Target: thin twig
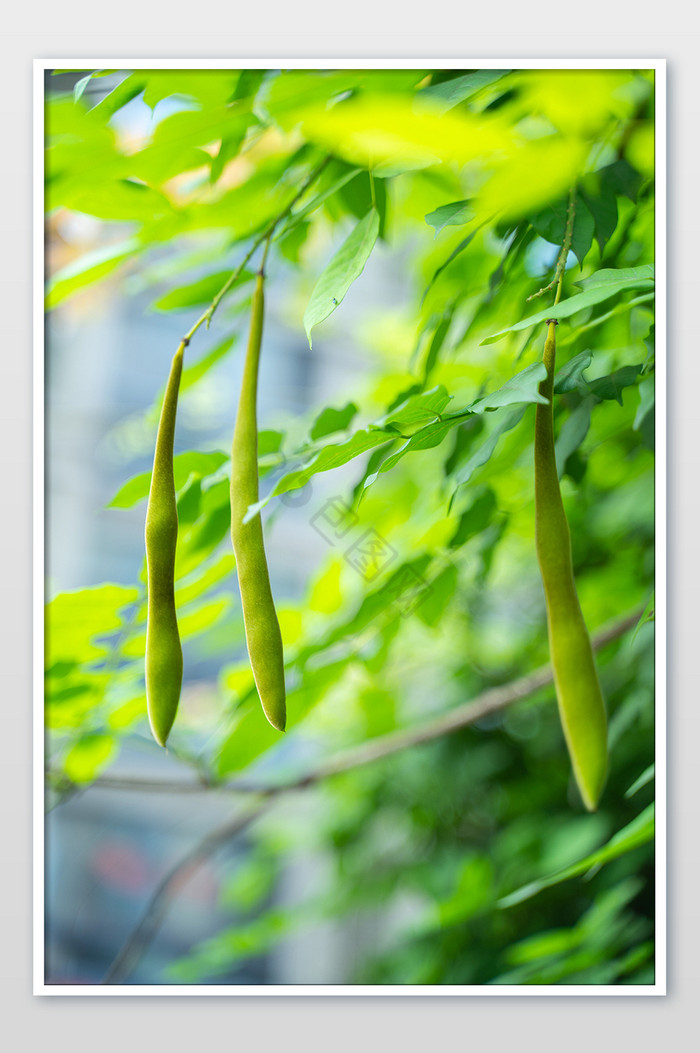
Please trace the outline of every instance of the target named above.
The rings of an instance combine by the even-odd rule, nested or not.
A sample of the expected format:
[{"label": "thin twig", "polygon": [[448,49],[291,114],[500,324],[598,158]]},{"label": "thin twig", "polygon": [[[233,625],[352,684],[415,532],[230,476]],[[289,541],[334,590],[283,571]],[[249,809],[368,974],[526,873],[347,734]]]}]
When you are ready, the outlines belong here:
[{"label": "thin twig", "polygon": [[563,242],[557,261],[554,277],[549,284],[526,298],[526,302],[541,296],[558,285],[557,294],[555,304],[559,302],[566,264],[572,241],[576,206],[576,195],[575,188],[571,188],[569,195],[566,224]]},{"label": "thin twig", "polygon": [[255,240],[243,259],[229,277],[207,308],[182,339],[180,346],[187,346],[195,333],[205,322],[208,329],[212,318],[222,299],[240,276],[245,266],[260,246],[271,237],[279,223],[289,214],[294,206],[307,190],[315,181],[332,158],[328,154],[318,166],[314,169],[303,183],[286,207],[278,214]]},{"label": "thin twig", "polygon": [[119,985],[130,974],[157,933],[165,916],[170,898],[178,893],[190,879],[198,867],[220,847],[242,832],[271,806],[266,802],[233,819],[205,836],[170,869],[160,882],[153,893],[139,923],[127,939],[102,980],[103,985]]}]

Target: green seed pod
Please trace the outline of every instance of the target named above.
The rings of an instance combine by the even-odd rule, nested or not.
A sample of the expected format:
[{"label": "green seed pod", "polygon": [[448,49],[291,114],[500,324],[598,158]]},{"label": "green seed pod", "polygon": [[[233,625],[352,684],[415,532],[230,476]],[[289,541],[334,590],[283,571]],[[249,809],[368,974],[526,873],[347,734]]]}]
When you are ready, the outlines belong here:
[{"label": "green seed pod", "polygon": [[232,445],[231,495],[231,535],[236,561],[249,658],[263,710],[267,718],[276,729],[284,731],[286,723],[286,700],[282,638],[273,600],[264,546],[261,517],[257,515],[247,523],[242,523],[248,507],[259,500],[258,479],[257,383],[263,324],[264,304],[263,275],[259,272],[253,298],[251,324]]},{"label": "green seed pod", "polygon": [[538,389],[549,403],[536,406],[535,447],[534,451],[535,469],[536,547],[546,600],[550,652],[560,716],[577,784],[586,808],[592,812],[597,806],[607,774],[607,725],[605,708],[597,673],[591,644],[578,599],[573,574],[570,534],[562,502],[555,457],[553,422],[553,386],[556,350],[555,321],[549,321],[544,353],[547,376]]},{"label": "green seed pod", "polygon": [[174,435],[178,396],[185,342],[183,341],[173,358],[159,421],[145,527],[148,595],[145,672],[148,715],[153,735],[160,745],[164,747],[174,721],[180,697],[183,671],[183,658],[177,622],[174,593],[174,570],[178,525],[173,468]]}]

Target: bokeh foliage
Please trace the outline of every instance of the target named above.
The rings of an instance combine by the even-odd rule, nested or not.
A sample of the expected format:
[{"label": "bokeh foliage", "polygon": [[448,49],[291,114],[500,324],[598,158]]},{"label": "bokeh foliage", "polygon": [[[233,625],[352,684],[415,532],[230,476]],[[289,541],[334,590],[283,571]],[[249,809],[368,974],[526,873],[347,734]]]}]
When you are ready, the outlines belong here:
[{"label": "bokeh foliage", "polygon": [[[213,782],[244,774],[257,762],[274,773],[426,719],[548,661],[544,603],[534,552],[532,440],[545,318],[552,315],[553,290],[527,303],[550,279],[563,238],[569,192],[575,187],[575,227],[558,315],[557,454],[582,607],[590,629],[649,604],[654,578],[653,74],[644,70],[245,70],[101,71],[108,79],[86,70],[73,91],[47,93],[46,202],[50,223],[75,213],[101,220],[98,246],[67,261],[48,281],[47,309],[59,309],[107,279],[121,296],[125,277],[162,312],[181,312],[186,327],[205,309],[256,237],[283,211],[311,170],[329,156],[317,180],[276,230],[268,266],[286,274],[295,323],[322,356],[344,311],[343,297],[378,247],[409,290],[406,304],[386,304],[360,330],[373,364],[353,385],[310,415],[261,434],[260,461],[268,530],[285,533],[285,495],[341,468],[338,492],[356,538],[371,530],[396,553],[391,565],[370,576],[331,546],[302,597],[279,604],[290,692],[285,744],[262,716],[242,650],[242,626],[228,537],[228,451],[192,449],[176,458],[179,518],[177,598],[186,659],[201,648],[220,657],[220,674],[210,707],[184,709],[169,743],[176,758]],[[599,812],[585,815],[572,783],[551,687],[472,726],[309,788],[299,814],[282,806],[257,824],[248,861],[227,878],[226,899],[236,923],[172,966],[172,982],[199,983],[224,974],[236,960],[259,956],[292,930],[321,918],[362,925],[366,940],[348,964],[348,981],[389,984],[645,984],[653,982],[653,624],[647,622],[600,653],[600,675],[610,714],[611,772]],[[51,792],[60,796],[110,770],[126,737],[146,734],[143,678],[144,572],[137,582],[105,583],[51,597],[47,617],[47,719]],[[223,306],[233,334],[216,342],[202,329],[189,348],[181,400],[236,349],[249,298],[253,260]],[[325,890],[291,909],[275,903],[275,876],[299,852],[331,858]],[[138,98],[154,111],[148,133],[127,136],[118,115]],[[112,499],[115,509],[145,501],[149,476],[132,477]]]}]

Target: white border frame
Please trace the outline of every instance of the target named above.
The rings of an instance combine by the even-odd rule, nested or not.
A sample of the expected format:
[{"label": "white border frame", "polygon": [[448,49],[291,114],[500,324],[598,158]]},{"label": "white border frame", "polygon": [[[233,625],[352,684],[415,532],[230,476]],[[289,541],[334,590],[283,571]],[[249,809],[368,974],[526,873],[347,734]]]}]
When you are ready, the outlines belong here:
[{"label": "white border frame", "polygon": [[[263,996],[422,996],[517,996],[521,997],[592,996],[665,996],[667,979],[667,814],[666,638],[667,630],[667,342],[666,59],[532,59],[434,58],[340,59],[328,60],[273,57],[266,59],[133,59],[104,56],[97,58],[34,59],[33,223],[33,696],[33,994],[39,996]],[[656,900],[655,979],[654,985],[567,985],[541,987],[468,985],[123,985],[119,986],[45,985],[44,901],[45,881],[44,819],[44,441],[44,72],[51,68],[99,69],[104,67],[123,69],[355,69],[476,68],[547,69],[653,69],[655,73],[655,176],[656,184],[655,263],[658,282],[655,304],[656,359],[655,578],[655,781],[657,810],[655,849]]]}]

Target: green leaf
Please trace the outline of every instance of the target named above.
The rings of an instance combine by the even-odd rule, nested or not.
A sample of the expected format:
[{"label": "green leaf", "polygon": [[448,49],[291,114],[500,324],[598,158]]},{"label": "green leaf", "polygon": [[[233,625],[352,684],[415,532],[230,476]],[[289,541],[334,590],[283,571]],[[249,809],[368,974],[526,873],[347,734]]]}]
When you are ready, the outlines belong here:
[{"label": "green leaf", "polygon": [[356,432],[342,443],[328,445],[316,453],[303,467],[293,470],[282,477],[269,495],[250,507],[243,521],[248,522],[274,497],[305,486],[315,474],[331,470],[345,464],[372,449],[394,439],[395,435],[376,429],[366,429]]},{"label": "green leaf", "polygon": [[66,774],[73,783],[80,784],[92,782],[111,761],[118,749],[117,741],[111,735],[103,734],[90,734],[79,739],[71,748],[65,756],[63,766]]},{"label": "green leaf", "polygon": [[60,205],[73,211],[97,217],[101,219],[126,223],[150,223],[156,218],[172,215],[173,210],[166,196],[155,189],[132,179],[106,178],[99,182],[94,181],[88,182],[82,178],[67,182],[49,183],[47,190],[48,205],[52,209]]},{"label": "green leaf", "polygon": [[565,420],[557,438],[555,446],[555,453],[557,469],[559,478],[563,475],[568,458],[580,447],[588,432],[590,426],[592,399],[584,399]]},{"label": "green leaf", "polygon": [[583,374],[590,364],[592,359],[592,351],[585,350],[573,358],[554,375],[554,394],[561,394],[585,386]]},{"label": "green leaf", "polygon": [[314,441],[337,432],[347,430],[358,411],[358,407],[354,403],[350,402],[340,409],[328,407],[321,412],[315,420],[310,431],[310,438]]},{"label": "green leaf", "polygon": [[503,909],[516,905],[536,895],[545,889],[585,873],[591,869],[600,867],[651,841],[654,836],[654,807],[652,803],[640,814],[599,849],[575,863],[540,879],[531,882],[498,901],[497,906]]},{"label": "green leaf", "polygon": [[393,428],[402,429],[406,426],[421,424],[431,421],[441,414],[451,399],[443,385],[438,385],[428,391],[418,393],[409,397],[377,421],[375,426],[379,428]]},{"label": "green leaf", "polygon": [[82,78],[75,83],[73,91],[73,99],[76,104],[83,94],[88,84],[95,74],[89,73],[88,75]]},{"label": "green leaf", "polygon": [[[173,463],[176,492],[181,489],[193,474],[201,479],[216,472],[230,457],[219,450],[206,453],[195,451],[188,451],[174,456]],[[152,472],[149,471],[138,475],[129,480],[114,496],[106,507],[124,508],[131,507],[148,496]]]},{"label": "green leaf", "polygon": [[141,71],[135,71],[126,77],[91,108],[90,113],[106,122],[112,116],[139,95],[142,91],[146,82],[145,74]]},{"label": "green leaf", "polygon": [[621,159],[600,170],[601,177],[610,188],[616,193],[623,194],[635,203],[642,184],[642,175],[635,169],[625,159]]},{"label": "green leaf", "polygon": [[449,542],[449,548],[459,548],[473,537],[481,533],[489,524],[497,507],[497,503],[494,491],[487,487],[469,506],[461,515],[455,532]]},{"label": "green leaf", "polygon": [[641,364],[625,366],[611,374],[588,382],[588,388],[599,400],[615,400],[622,406],[622,391],[627,387],[634,385],[642,368]]},{"label": "green leaf", "polygon": [[218,152],[211,162],[210,171],[210,183],[216,183],[229,161],[233,160],[239,153],[250,127],[250,123],[241,121],[233,128],[231,132],[222,137]]},{"label": "green leaf", "polygon": [[206,70],[189,70],[185,69],[171,70],[148,70],[143,102],[153,110],[161,100],[175,96],[199,100],[208,108],[225,104],[234,93],[238,79],[238,71],[210,69]]},{"label": "green leaf", "polygon": [[457,488],[466,484],[471,478],[475,471],[486,463],[493,454],[502,436],[517,425],[524,415],[527,407],[521,405],[504,415],[498,415],[498,422],[483,443],[479,445],[466,463],[456,470],[455,479]]},{"label": "green leaf", "polygon": [[292,229],[302,222],[319,207],[358,175],[363,170],[354,166],[348,169],[345,165],[346,169],[342,175],[323,190],[318,193],[306,204],[291,214],[273,239],[283,238]]},{"label": "green leaf", "polygon": [[193,524],[198,518],[200,511],[202,487],[200,477],[194,476],[189,480],[184,489],[180,494],[177,500],[177,511],[178,521],[180,528]]},{"label": "green leaf", "polygon": [[640,382],[638,386],[640,399],[640,403],[636,413],[633,425],[634,430],[641,430],[648,415],[654,413],[655,405],[655,377],[651,374],[644,377]]},{"label": "green leaf", "polygon": [[[200,379],[226,355],[235,342],[236,335],[224,339],[213,348],[190,365],[186,366],[182,371],[180,385],[180,395],[196,385]],[[165,390],[165,385],[158,402],[162,403],[162,396]]]},{"label": "green leaf", "polygon": [[[231,608],[231,601],[229,597],[221,596],[183,613],[178,611],[178,626],[180,635],[183,642],[199,635],[211,629],[227,615]],[[128,657],[141,659],[145,655],[146,633],[132,633],[122,646],[122,654]]]},{"label": "green leaf", "polygon": [[[188,309],[194,306],[209,305],[231,275],[231,269],[217,271],[203,277],[194,282],[181,286],[168,292],[153,303],[153,308],[162,312]],[[235,288],[253,279],[253,274],[244,270],[236,281]]]},{"label": "green leaf", "polygon": [[630,639],[630,644],[633,642],[642,627],[646,624],[655,620],[655,591],[653,590],[650,598],[635,628],[632,636]]},{"label": "green leaf", "polygon": [[96,638],[108,634],[119,628],[122,623],[120,611],[135,602],[139,595],[138,589],[110,583],[105,583],[94,587],[60,593],[51,600],[46,609],[46,666],[49,670],[56,661],[74,660],[78,662],[90,661],[104,654],[106,649],[91,642]]},{"label": "green leaf", "polygon": [[582,196],[586,203],[594,221],[596,241],[602,254],[606,245],[616,228],[618,219],[617,201],[616,196],[610,185],[601,178],[599,173],[592,173],[581,191]]},{"label": "green leaf", "polygon": [[384,459],[377,471],[368,475],[364,481],[363,490],[367,490],[377,479],[379,475],[392,469],[407,453],[434,448],[444,441],[449,432],[461,422],[457,420],[446,420],[434,422],[422,428],[408,439],[398,450]]},{"label": "green leaf", "polygon": [[259,432],[258,437],[258,454],[260,458],[277,453],[281,450],[285,435],[282,431],[267,429]]},{"label": "green leaf", "polygon": [[231,553],[225,553],[208,566],[200,564],[194,571],[178,581],[176,588],[176,597],[178,609],[182,609],[224,579],[233,575],[235,571],[235,556]]},{"label": "green leaf", "polygon": [[386,180],[375,176],[370,177],[370,173],[366,171],[360,171],[354,178],[343,185],[338,192],[339,200],[359,219],[363,219],[370,209],[376,208],[380,219],[378,236],[383,239],[385,235],[387,208],[387,201]]},{"label": "green leaf", "polygon": [[304,315],[304,326],[311,349],[311,330],[330,315],[342,301],[351,285],[361,274],[377,239],[379,228],[379,215],[373,208],[356,226],[322,273],[315,286]]},{"label": "green leaf", "polygon": [[112,273],[126,261],[144,248],[143,244],[138,239],[132,238],[118,244],[105,247],[83,255],[61,269],[47,282],[45,306],[47,310],[51,310],[81,290]]},{"label": "green leaf", "polygon": [[547,399],[538,393],[539,384],[547,377],[546,368],[541,361],[528,367],[513,377],[501,387],[492,393],[474,402],[470,407],[471,411],[478,414],[490,409],[494,409],[519,403],[532,403],[547,404]]},{"label": "green leaf", "polygon": [[641,789],[653,780],[655,776],[655,764],[653,763],[648,766],[632,784],[625,793],[624,797],[628,799],[633,796]]},{"label": "green leaf", "polygon": [[[427,384],[429,377],[439,358],[441,350],[451,326],[454,314],[455,305],[451,304],[443,313],[435,329],[426,354],[422,372],[424,385]],[[420,347],[420,340],[419,343],[414,354],[417,354]]]},{"label": "green leaf", "polygon": [[422,593],[418,595],[416,604],[412,609],[425,625],[434,626],[440,622],[454,595],[458,581],[458,567],[453,564],[448,564],[427,584]]},{"label": "green leaf", "polygon": [[520,331],[542,323],[551,318],[562,320],[621,293],[635,289],[652,289],[654,283],[648,273],[650,268],[645,266],[616,271],[600,271],[584,281],[588,284],[582,293],[565,299],[557,305],[546,308],[482,340],[481,344],[489,344],[502,338],[506,333]]},{"label": "green leaf", "polygon": [[578,280],[575,284],[586,290],[599,286],[616,285],[623,283],[637,286],[640,282],[643,287],[647,287],[647,282],[654,281],[654,266],[649,264],[627,268],[607,268],[601,269],[584,279]]},{"label": "green leaf", "polygon": [[420,303],[424,302],[430,290],[440,275],[459,254],[466,249],[473,240],[478,232],[485,224],[481,223],[468,235],[462,240],[450,254],[445,262],[436,269],[424,291]]},{"label": "green leaf", "polygon": [[[561,246],[564,241],[568,215],[568,196],[561,199],[537,213],[528,220],[540,236],[550,243]],[[581,265],[591,246],[595,227],[594,220],[584,200],[577,194],[575,205],[574,223],[570,248]]]},{"label": "green leaf", "polygon": [[510,70],[481,69],[422,89],[419,94],[421,99],[428,99],[439,111],[444,112],[465,101],[477,94],[485,87],[497,81],[508,74]]},{"label": "green leaf", "polygon": [[236,716],[233,731],[224,739],[216,761],[218,775],[222,777],[246,768],[256,757],[275,746],[281,739],[280,733],[269,723],[262,710],[256,693],[255,699],[250,701]]},{"label": "green leaf", "polygon": [[425,215],[425,221],[435,229],[435,238],[446,226],[454,226],[463,225],[471,220],[475,214],[469,200],[461,200],[440,206],[433,211]]}]

